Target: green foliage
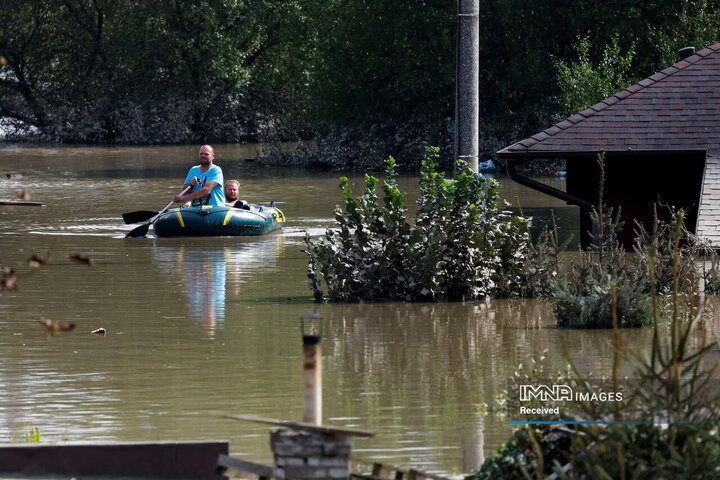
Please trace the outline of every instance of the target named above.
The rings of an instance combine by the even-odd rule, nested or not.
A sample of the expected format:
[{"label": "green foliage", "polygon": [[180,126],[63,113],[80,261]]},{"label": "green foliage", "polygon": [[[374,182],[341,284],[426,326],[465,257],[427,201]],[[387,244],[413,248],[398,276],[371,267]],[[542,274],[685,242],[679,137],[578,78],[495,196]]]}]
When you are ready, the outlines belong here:
[{"label": "green foliage", "polygon": [[[269,50],[293,40],[289,32],[300,32],[303,17],[292,13],[303,1],[290,2],[225,0],[214,2],[187,0],[167,2],[136,2],[132,0],[67,1],[43,0],[28,2],[10,0],[0,11],[0,53],[7,61],[0,68],[0,114],[24,125],[38,127],[42,139],[95,143],[154,143],[222,139],[236,141],[272,128],[262,117],[279,106],[274,99],[278,84],[263,79],[262,62],[278,59]],[[258,90],[256,81],[268,87]]]},{"label": "green foliage", "polygon": [[[607,428],[588,428],[573,439],[574,470],[606,478],[624,478],[630,473],[661,478],[713,478],[717,476],[717,466],[720,459],[720,443],[717,433],[717,426],[720,419],[717,404],[720,399],[712,382],[716,365],[708,361],[706,355],[718,345],[694,342],[694,327],[701,318],[703,308],[692,297],[683,308],[679,281],[680,247],[680,228],[674,231],[675,247],[669,266],[673,273],[673,306],[670,316],[669,335],[662,334],[656,323],[649,352],[633,354],[635,366],[635,376],[630,397],[621,409],[613,412],[604,404],[590,405],[585,414],[596,418],[606,418],[612,414],[614,419],[634,421],[641,420],[640,424],[618,425]],[[682,223],[682,214],[675,218],[675,225]],[[660,317],[659,310],[656,306],[652,315]],[[658,290],[653,283],[652,291]],[[663,429],[664,422],[670,425]]]},{"label": "green foliage", "polygon": [[[718,255],[713,252],[700,252],[697,247],[692,245],[693,241],[684,230],[682,225],[677,224],[673,225],[657,219],[657,212],[655,212],[652,228],[649,232],[643,225],[636,224],[636,236],[633,247],[636,256],[635,261],[635,270],[649,272],[643,279],[637,279],[645,290],[649,292],[651,281],[655,286],[655,293],[668,294],[674,290],[673,282],[676,277],[679,284],[679,291],[683,293],[696,292],[701,274],[698,268],[698,261],[704,256]],[[709,291],[706,284],[705,293],[712,293],[712,284]],[[715,268],[711,268],[707,273],[713,276]],[[680,246],[676,245],[676,239],[679,235]],[[673,259],[677,259],[678,264],[675,266]],[[680,215],[678,211],[675,216]]]},{"label": "green foliage", "polygon": [[39,444],[41,441],[41,437],[40,430],[36,427],[31,427],[25,434],[25,443]]},{"label": "green foliage", "polygon": [[[668,294],[675,289],[674,280],[678,282],[677,288],[681,295],[689,296],[698,291],[700,277],[705,279],[705,292],[711,295],[716,287],[715,279],[719,278],[717,254],[711,251],[699,253],[682,229],[683,211],[675,213],[675,225],[656,219],[650,231],[637,223],[633,255],[626,254],[616,235],[621,225],[619,213],[610,207],[604,207],[605,215],[599,215],[595,210],[591,215],[594,232],[590,251],[579,252],[570,264],[569,272],[552,285],[552,299],[559,326],[577,328],[612,328],[611,307],[611,284],[616,283],[618,321],[621,327],[634,327],[647,326],[652,323],[650,300],[652,294]],[[710,267],[698,270],[703,257],[709,257]],[[601,220],[604,227],[599,227]]]},{"label": "green foliage", "polygon": [[720,294],[720,255],[715,247],[707,240],[688,234],[688,238],[684,238],[683,254],[679,268],[681,273],[679,282],[681,286],[687,282],[682,280],[684,271],[693,268],[692,273],[696,283],[702,283],[702,291],[707,295],[716,295]]},{"label": "green foliage", "polygon": [[340,180],[344,207],[335,209],[336,229],[328,229],[323,239],[316,242],[306,237],[310,283],[316,297],[321,280],[326,284],[330,301],[375,301],[379,300],[432,301],[477,299],[495,295],[520,295],[524,284],[530,239],[527,220],[509,215],[499,207],[498,184],[495,180],[476,175],[465,162],[458,162],[455,178],[450,181],[437,171],[438,148],[430,149],[422,163],[417,216],[413,225],[407,222],[406,195],[398,189],[396,164],[392,156],[387,160],[382,202],[377,195],[378,178],[365,175],[366,191],[359,197],[354,196],[345,177]]},{"label": "green foliage", "polygon": [[556,59],[557,77],[558,87],[560,92],[558,102],[559,110],[556,115],[556,121],[583,110],[608,97],[630,85],[634,79],[629,77],[630,70],[635,53],[634,44],[623,52],[619,43],[619,38],[616,33],[603,50],[597,65],[592,65],[590,57],[590,42],[588,38],[579,38],[575,47],[577,52],[578,59],[573,62]]},{"label": "green foliage", "polygon": [[554,214],[551,210],[552,222],[552,228],[544,228],[536,241],[529,246],[527,260],[524,267],[524,280],[521,286],[521,297],[529,298],[536,297],[550,297],[552,292],[552,285],[562,278],[560,273],[564,267],[564,260],[563,256],[569,244],[572,240],[572,234],[561,243]]},{"label": "green foliage", "polygon": [[[672,271],[672,310],[667,314],[668,332],[661,331],[661,321],[654,324],[652,341],[645,351],[636,352],[623,349],[616,338],[611,383],[614,387],[605,391],[624,391],[623,402],[565,402],[561,417],[581,422],[561,427],[526,427],[518,430],[494,456],[490,457],[476,474],[469,476],[468,480],[491,478],[543,478],[552,472],[560,479],[619,478],[717,478],[720,461],[720,441],[717,428],[720,421],[719,396],[715,382],[717,364],[707,355],[718,347],[716,342],[709,344],[697,340],[696,326],[702,318],[703,306],[697,299],[683,295],[679,276],[682,251],[680,245],[683,216],[681,212],[675,215],[672,232],[673,254],[668,258],[655,257],[651,248],[647,248],[651,292],[654,298],[658,290],[654,282],[653,265],[657,262],[669,262],[661,268]],[[632,362],[631,382],[622,387],[617,376],[617,363],[621,355]],[[588,385],[590,378],[577,370],[557,380],[556,384],[579,386]],[[535,379],[520,375],[516,380],[524,384],[542,383],[542,368],[534,368]],[[655,298],[651,316],[659,319],[663,316]]]},{"label": "green foliage", "polygon": [[[709,295],[716,295],[720,294],[720,256],[713,248],[706,253],[706,262],[703,262],[703,268],[702,275],[704,286],[704,292]],[[707,261],[709,265],[705,265]]]},{"label": "green foliage", "polygon": [[641,261],[642,257],[628,257],[617,237],[622,228],[619,210],[601,205],[601,213],[594,209],[591,214],[591,220],[593,227],[591,250],[579,252],[571,263],[568,272],[553,283],[551,296],[558,326],[574,328],[613,328],[611,291],[614,284],[617,288],[616,294],[618,321],[620,327],[638,327],[652,325],[651,307],[649,297],[649,283],[646,271],[647,265]]},{"label": "green foliage", "polygon": [[[574,428],[575,432],[552,427],[526,427],[519,430],[491,457],[485,462],[478,473],[466,477],[467,480],[544,478],[548,475],[555,473],[559,479],[571,480],[589,478],[615,479],[624,478],[717,478],[717,466],[720,461],[720,441],[712,425],[703,424],[678,424],[666,429],[656,426],[643,424],[613,425],[600,428]],[[561,467],[570,463],[573,467],[565,473]]]},{"label": "green foliage", "polygon": [[[577,438],[572,450],[576,452],[578,470],[596,478],[630,478],[629,474],[639,478],[714,478],[718,475],[717,466],[720,461],[720,442],[711,424],[679,424],[666,429],[648,425],[613,426],[605,429],[589,430],[589,435],[585,438]],[[589,441],[602,442],[603,448],[590,448],[580,453]],[[566,478],[578,478],[575,474]]]},{"label": "green foliage", "polygon": [[342,124],[384,121],[418,117],[437,119],[452,116],[454,88],[455,3],[442,0],[426,0],[421,3],[411,0],[333,1],[319,2],[313,19],[319,32],[308,74],[308,92],[311,96],[316,118]]},{"label": "green foliage", "polygon": [[532,426],[517,430],[490,458],[485,461],[480,471],[473,475],[468,476],[465,480],[525,480],[529,478],[543,478],[547,475],[553,473],[553,466],[559,463],[564,464],[567,460],[567,452],[569,448],[569,435],[550,426],[536,427]]},{"label": "green foliage", "polygon": [[666,293],[679,290],[684,296],[697,292],[699,275],[694,256],[688,247],[679,247],[680,240],[684,237],[683,227],[684,211],[674,213],[675,223],[671,225],[657,219],[657,212],[650,232],[637,223],[634,247],[635,255],[628,256],[617,236],[623,226],[619,210],[603,204],[604,174],[604,151],[597,156],[600,169],[599,201],[597,208],[591,211],[591,245],[589,251],[581,251],[571,264],[568,272],[552,284],[552,300],[558,326],[576,328],[613,328],[613,301],[619,327],[638,327],[652,325],[650,298],[654,293]]},{"label": "green foliage", "polygon": [[23,433],[21,438],[15,432],[10,432],[9,439],[10,443],[17,443],[21,442],[28,444],[37,444],[41,443],[42,436],[40,430],[37,426],[28,426],[26,430]]},{"label": "green foliage", "polygon": [[[613,301],[611,292],[613,283],[608,275],[605,282],[595,282],[585,295],[580,296],[568,283],[561,281],[553,285],[553,303],[558,326],[573,328],[604,328],[608,329],[613,327],[612,312]],[[620,284],[617,289],[616,306],[619,328],[652,326],[651,305],[647,294],[627,284]]]},{"label": "green foliage", "polygon": [[[409,1],[316,0],[175,0],[164,2],[140,2],[133,0],[6,0],[0,10],[0,95],[0,121],[30,134],[36,126],[39,140],[92,143],[167,143],[209,141],[239,141],[275,138],[328,138],[318,152],[297,161],[326,162],[358,169],[380,167],[387,153],[393,154],[401,165],[416,158],[418,144],[444,145],[452,134],[456,24],[456,3],[442,0]],[[678,48],[690,45],[704,47],[715,41],[720,23],[719,0],[626,2],[620,1],[527,2],[516,0],[485,0],[480,14],[481,151],[489,156],[508,143],[548,127],[553,120],[587,106],[636,79],[644,78],[674,62]],[[348,132],[351,139],[372,126],[375,132],[362,138],[359,146],[371,153],[362,161],[356,149],[330,149],[339,132]],[[405,120],[411,118],[412,128],[402,129]]]}]

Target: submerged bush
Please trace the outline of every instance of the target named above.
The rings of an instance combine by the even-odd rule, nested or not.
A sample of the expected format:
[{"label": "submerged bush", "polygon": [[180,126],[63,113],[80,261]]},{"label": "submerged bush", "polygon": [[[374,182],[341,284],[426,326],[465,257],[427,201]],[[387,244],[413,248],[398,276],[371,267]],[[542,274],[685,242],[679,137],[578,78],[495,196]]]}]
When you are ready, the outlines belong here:
[{"label": "submerged bush", "polygon": [[422,162],[417,215],[414,224],[407,221],[406,195],[398,189],[396,164],[392,156],[387,160],[382,202],[377,195],[378,178],[365,175],[366,191],[360,196],[354,196],[345,177],[340,182],[344,206],[335,210],[337,229],[328,229],[324,237],[316,242],[306,237],[310,284],[317,300],[323,295],[319,290],[324,280],[330,301],[375,301],[380,300],[423,301],[470,300],[497,295],[520,296],[526,283],[528,252],[531,248],[528,220],[511,214],[501,208],[498,194],[499,182],[475,174],[465,162],[458,162],[455,179],[447,179],[437,171],[438,148],[428,149]]},{"label": "submerged bush", "polygon": [[[684,214],[683,210],[673,213],[674,222],[670,223],[660,220],[655,211],[654,220],[649,231],[640,224],[636,224],[633,255],[627,255],[617,235],[623,228],[619,209],[603,205],[604,171],[604,153],[598,154],[598,164],[600,168],[599,206],[591,211],[591,244],[588,250],[580,252],[565,274],[553,283],[551,296],[558,326],[577,328],[611,328],[613,324],[611,304],[615,301],[619,327],[640,327],[652,324],[650,297],[656,293],[665,294],[675,290],[684,296],[697,292],[699,275],[692,249],[687,246],[687,233],[683,230]],[[611,285],[616,286],[615,297],[611,296]]]},{"label": "submerged bush", "polygon": [[[590,250],[580,252],[576,260],[572,262],[567,273],[552,284],[551,297],[558,326],[573,328],[613,328],[613,323],[611,307],[615,301],[619,327],[639,327],[652,325],[647,264],[640,255],[627,256],[617,236],[622,227],[619,210],[604,206],[603,215],[593,210],[591,217],[595,232]],[[611,295],[612,285],[616,286],[614,300]]]},{"label": "submerged bush", "polygon": [[[591,217],[595,231],[603,231],[604,241],[593,245],[590,250],[581,252],[571,263],[567,273],[553,283],[551,298],[554,305],[558,326],[581,328],[612,328],[610,304],[610,285],[614,282],[617,287],[617,310],[621,327],[637,327],[651,324],[649,300],[652,294],[667,295],[674,290],[673,282],[678,281],[677,290],[684,297],[698,292],[700,279],[704,279],[706,293],[711,294],[717,292],[719,263],[717,253],[697,245],[698,240],[683,230],[684,211],[678,211],[672,224],[656,218],[649,232],[641,225],[637,224],[633,255],[626,255],[615,234],[621,227],[618,210],[605,206],[604,230],[598,227],[599,216],[595,211]],[[709,257],[708,265],[698,261]]]},{"label": "submerged bush", "polygon": [[543,478],[547,475],[553,473],[553,467],[558,464],[563,465],[567,460],[570,447],[569,435],[554,427],[547,425],[542,426],[531,426],[517,430],[504,445],[499,448],[483,465],[480,471],[473,475],[465,478],[469,480],[525,480],[529,478]]},{"label": "submerged bush", "polygon": [[648,295],[625,284],[617,285],[616,299],[612,299],[612,283],[609,276],[604,283],[595,284],[586,295],[580,296],[565,281],[557,282],[553,287],[553,301],[558,326],[574,328],[613,328],[612,311],[613,301],[617,302],[616,310],[619,327],[640,327],[652,325],[651,307]]},{"label": "submerged bush", "polygon": [[519,430],[491,457],[484,463],[479,472],[466,478],[472,480],[544,478],[554,473],[558,479],[572,480],[581,479],[657,478],[662,479],[718,479],[720,459],[720,440],[713,426],[705,424],[679,424],[664,428],[655,425],[630,423],[623,425],[611,425],[600,427],[575,427],[571,430],[559,426],[525,427]]},{"label": "submerged bush", "polygon": [[[554,473],[558,479],[683,478],[711,479],[720,477],[719,396],[715,375],[716,364],[709,353],[718,348],[716,341],[708,345],[699,339],[695,327],[701,320],[703,304],[695,297],[682,293],[681,258],[685,249],[680,245],[682,212],[675,217],[671,238],[672,250],[669,256],[656,256],[651,248],[646,249],[652,318],[659,319],[664,315],[654,297],[665,292],[656,285],[656,271],[670,271],[672,308],[667,314],[667,331],[662,331],[658,321],[654,323],[652,340],[647,351],[635,352],[621,349],[617,330],[611,378],[602,380],[612,385],[604,391],[623,391],[621,402],[565,401],[556,425],[528,426],[519,430],[467,480],[498,478],[543,478]],[[573,389],[591,386],[591,378],[576,369],[569,374],[562,374],[551,382],[557,385],[572,385]],[[621,357],[630,360],[632,368],[630,378],[619,384],[618,367]],[[545,378],[517,375],[510,381],[525,384],[547,383]],[[506,400],[506,404],[517,413],[517,404]],[[515,392],[518,385],[511,385],[510,391]],[[532,371],[542,373],[542,367]],[[508,400],[520,398],[515,395]]]}]

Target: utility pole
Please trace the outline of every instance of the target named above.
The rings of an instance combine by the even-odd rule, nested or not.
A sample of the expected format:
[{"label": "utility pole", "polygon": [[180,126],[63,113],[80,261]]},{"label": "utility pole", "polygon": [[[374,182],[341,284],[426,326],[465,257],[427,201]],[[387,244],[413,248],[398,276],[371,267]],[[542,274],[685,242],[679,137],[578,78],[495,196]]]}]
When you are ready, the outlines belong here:
[{"label": "utility pole", "polygon": [[472,168],[474,172],[478,172],[479,140],[479,0],[457,0],[457,35],[456,58],[456,117],[455,140],[455,159],[465,160]]}]

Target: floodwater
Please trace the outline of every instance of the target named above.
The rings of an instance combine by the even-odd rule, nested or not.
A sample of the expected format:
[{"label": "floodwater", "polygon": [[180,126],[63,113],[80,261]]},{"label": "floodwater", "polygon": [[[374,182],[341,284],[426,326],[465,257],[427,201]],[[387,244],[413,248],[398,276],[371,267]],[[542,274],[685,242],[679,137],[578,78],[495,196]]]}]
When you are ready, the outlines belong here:
[{"label": "floodwater", "polygon": [[[513,432],[504,419],[482,416],[480,405],[490,403],[504,389],[517,366],[547,349],[548,370],[558,370],[572,360],[582,371],[607,372],[612,361],[611,332],[555,330],[552,310],[545,301],[503,301],[438,304],[312,304],[306,278],[305,233],[318,237],[333,223],[333,209],[340,200],[337,173],[329,174],[260,166],[255,160],[259,146],[216,146],[217,160],[227,177],[241,179],[241,197],[255,203],[275,200],[289,219],[283,231],[266,237],[181,239],[123,238],[132,227],[122,223],[121,212],[162,209],[179,190],[187,168],[196,163],[197,147],[103,148],[0,148],[0,199],[15,198],[15,191],[26,190],[46,207],[0,206],[0,264],[16,267],[18,289],[0,297],[0,441],[22,442],[29,429],[38,428],[43,442],[230,439],[232,455],[269,464],[268,425],[220,418],[215,413],[240,414],[299,421],[302,415],[301,316],[316,310],[323,318],[323,422],[373,431],[374,437],[355,441],[354,456],[444,474],[471,472]],[[563,235],[577,234],[577,210],[558,201],[516,185],[504,180],[503,195],[546,224],[553,208]],[[74,331],[49,337],[37,321],[43,317],[77,324]],[[650,332],[639,330],[622,333],[629,342],[645,343]],[[88,255],[96,262],[93,267],[69,259],[74,252]],[[36,269],[26,262],[34,254],[50,261]],[[402,177],[403,187],[414,192],[417,178]],[[108,333],[102,338],[88,333],[102,326]],[[361,176],[354,176],[354,184],[361,188]],[[547,179],[562,188],[562,180]]]}]

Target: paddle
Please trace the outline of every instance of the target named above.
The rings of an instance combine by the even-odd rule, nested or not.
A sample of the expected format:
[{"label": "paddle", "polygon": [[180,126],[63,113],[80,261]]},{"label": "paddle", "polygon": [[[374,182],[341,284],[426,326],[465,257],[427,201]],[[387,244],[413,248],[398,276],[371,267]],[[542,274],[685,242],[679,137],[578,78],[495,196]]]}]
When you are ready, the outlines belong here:
[{"label": "paddle", "polygon": [[143,210],[139,211],[136,211],[124,213],[122,215],[123,219],[126,224],[138,223],[146,221],[150,219],[159,213],[158,211],[152,211]]},{"label": "paddle", "polygon": [[[139,226],[135,228],[126,234],[126,238],[131,238],[142,237],[146,236],[150,226],[158,217],[166,211],[173,205],[174,201],[171,201],[160,211],[149,219],[148,223]],[[179,194],[181,195],[185,194],[193,187],[188,186]],[[140,213],[138,212],[129,212],[132,213]],[[125,214],[123,216],[125,219]]]}]

